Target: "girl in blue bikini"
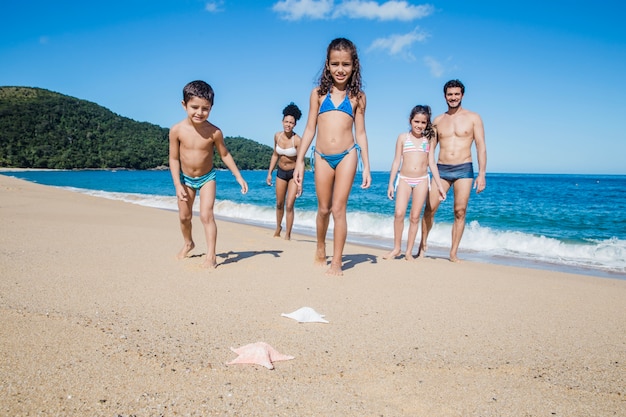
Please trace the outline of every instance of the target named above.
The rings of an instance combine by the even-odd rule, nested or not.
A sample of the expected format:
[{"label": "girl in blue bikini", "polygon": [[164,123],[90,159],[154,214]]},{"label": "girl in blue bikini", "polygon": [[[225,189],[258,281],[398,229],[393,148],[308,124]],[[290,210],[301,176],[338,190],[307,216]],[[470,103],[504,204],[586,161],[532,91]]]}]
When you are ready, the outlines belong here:
[{"label": "girl in blue bikini", "polygon": [[298,151],[294,176],[298,189],[297,195],[301,194],[304,175],[304,162],[305,156],[317,132],[317,139],[311,162],[314,167],[314,176],[318,207],[316,222],[317,245],[314,261],[316,265],[326,265],[326,248],[325,242],[331,213],[334,221],[333,242],[333,255],[327,275],[342,275],[342,255],[347,235],[347,222],[346,217],[348,197],[353,184],[359,159],[362,160],[362,188],[369,188],[371,182],[365,121],[366,96],[362,90],[360,63],[355,45],[346,38],[336,38],[328,46],[325,64],[318,85],[311,92],[308,119]]},{"label": "girl in blue bikini", "polygon": [[428,167],[439,190],[440,200],[444,200],[446,195],[441,190],[441,182],[437,166],[434,159],[434,152],[436,141],[436,132],[431,123],[431,110],[429,106],[419,105],[412,109],[409,119],[411,128],[410,132],[402,133],[397,138],[394,158],[391,169],[388,190],[388,198],[392,201],[396,197],[394,220],[394,247],[390,252],[383,256],[383,259],[395,258],[401,254],[401,243],[407,207],[411,198],[413,199],[409,217],[409,226],[407,243],[405,255],[405,260],[414,260],[412,252],[417,233],[419,223],[422,210],[430,189],[430,178],[428,172]]},{"label": "girl in blue bikini", "polygon": [[266,181],[267,185],[272,186],[272,173],[275,167],[277,167],[276,183],[276,229],[273,237],[279,237],[282,229],[282,218],[286,217],[286,230],[285,239],[290,240],[295,215],[294,210],[297,188],[293,176],[297,153],[297,149],[300,143],[301,139],[293,130],[302,114],[298,106],[292,102],[283,109],[283,130],[274,134],[274,151],[271,158]]}]

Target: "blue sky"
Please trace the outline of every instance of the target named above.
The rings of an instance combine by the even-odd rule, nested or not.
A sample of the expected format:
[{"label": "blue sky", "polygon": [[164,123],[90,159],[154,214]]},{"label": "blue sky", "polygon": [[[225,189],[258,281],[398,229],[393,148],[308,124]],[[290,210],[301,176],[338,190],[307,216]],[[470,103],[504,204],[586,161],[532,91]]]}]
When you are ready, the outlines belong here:
[{"label": "blue sky", "polygon": [[467,85],[463,106],[482,115],[485,126],[488,155],[488,172],[626,174],[626,89],[624,78],[626,71],[626,6],[620,1],[492,1],[442,0],[425,3],[410,1],[319,0],[223,1],[210,0],[54,2],[37,0],[28,2],[3,2],[0,8],[4,23],[0,26],[0,85],[39,87],[97,103],[123,116],[168,127],[186,116],[180,105],[182,87],[189,81],[202,78],[213,86],[217,95],[210,119],[229,136],[243,136],[271,146],[273,134],[281,129],[282,108],[293,100],[305,113],[295,130],[302,134],[308,109],[308,98],[323,65],[327,44],[336,37],[347,37],[357,45],[363,69],[364,88],[368,99],[366,122],[373,170],[390,170],[396,136],[408,128],[408,114],[415,104],[430,104],[435,115],[446,111],[442,87],[448,79],[457,78]]}]

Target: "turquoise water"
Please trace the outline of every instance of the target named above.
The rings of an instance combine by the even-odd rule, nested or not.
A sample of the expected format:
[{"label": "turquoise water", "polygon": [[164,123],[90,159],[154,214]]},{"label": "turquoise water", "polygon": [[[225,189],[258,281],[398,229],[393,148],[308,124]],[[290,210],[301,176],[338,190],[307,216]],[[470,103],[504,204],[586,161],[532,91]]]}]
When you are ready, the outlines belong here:
[{"label": "turquoise water", "polygon": [[[459,252],[461,259],[525,266],[626,279],[626,176],[580,175],[487,174],[487,190],[480,194],[472,193],[467,213],[467,224]],[[169,171],[119,171],[25,171],[1,173],[37,183],[65,188],[105,198],[121,200],[152,207],[176,210],[176,201]],[[361,190],[359,173],[350,196],[348,222],[350,241],[380,248],[391,248],[394,202],[387,199],[386,192],[389,176],[388,172],[374,172],[372,188]],[[248,194],[242,195],[234,178],[228,171],[218,171],[217,176],[217,197],[215,212],[221,218],[273,228],[275,224],[275,189],[265,184],[266,171],[243,171],[249,186]],[[429,255],[446,257],[450,242],[450,233],[452,221],[452,193],[443,203],[435,219],[435,225],[429,237]],[[312,172],[306,172],[304,194],[296,202],[295,232],[314,234],[316,202]]]}]

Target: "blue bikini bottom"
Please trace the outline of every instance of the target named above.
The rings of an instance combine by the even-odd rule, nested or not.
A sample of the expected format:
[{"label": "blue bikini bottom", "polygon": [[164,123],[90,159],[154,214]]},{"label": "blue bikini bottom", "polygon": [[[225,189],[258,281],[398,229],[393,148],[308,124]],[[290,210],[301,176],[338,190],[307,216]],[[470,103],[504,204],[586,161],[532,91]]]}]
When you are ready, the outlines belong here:
[{"label": "blue bikini bottom", "polygon": [[316,153],[329,164],[330,167],[334,170],[344,158],[347,155],[354,149],[356,148],[358,156],[359,165],[360,167],[361,161],[360,151],[361,149],[358,144],[355,144],[345,151],[338,154],[333,154],[329,155],[323,154],[316,150],[314,146],[312,149],[312,155],[310,161],[312,169],[314,168],[314,153]]}]

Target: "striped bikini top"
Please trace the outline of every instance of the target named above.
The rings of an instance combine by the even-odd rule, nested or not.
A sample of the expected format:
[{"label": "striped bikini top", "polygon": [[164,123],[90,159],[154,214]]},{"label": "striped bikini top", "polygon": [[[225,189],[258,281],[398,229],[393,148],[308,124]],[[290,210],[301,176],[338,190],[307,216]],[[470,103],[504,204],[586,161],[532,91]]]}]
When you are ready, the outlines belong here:
[{"label": "striped bikini top", "polygon": [[430,145],[428,139],[422,136],[422,140],[419,147],[414,144],[411,133],[407,133],[403,148],[403,153],[412,152],[423,152],[428,153],[430,150]]}]

